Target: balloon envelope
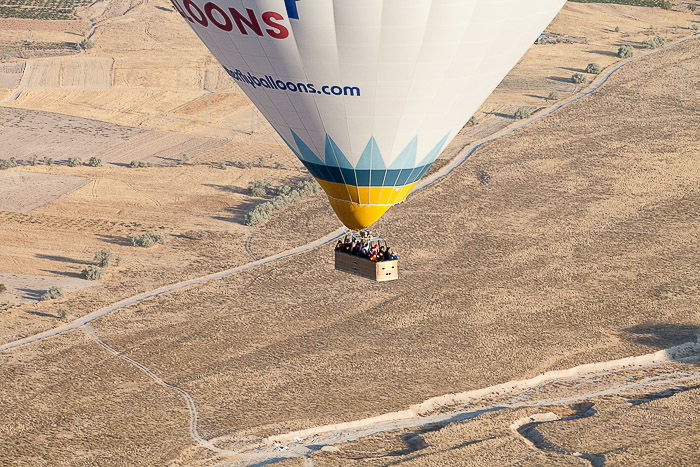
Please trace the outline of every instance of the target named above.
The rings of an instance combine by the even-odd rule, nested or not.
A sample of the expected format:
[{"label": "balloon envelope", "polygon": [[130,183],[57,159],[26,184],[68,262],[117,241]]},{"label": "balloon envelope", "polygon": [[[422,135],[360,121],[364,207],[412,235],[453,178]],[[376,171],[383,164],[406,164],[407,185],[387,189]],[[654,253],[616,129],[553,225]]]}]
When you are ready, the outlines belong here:
[{"label": "balloon envelope", "polygon": [[375,222],[389,207],[404,200],[442,151],[564,5],[563,0],[172,0],[174,6],[325,190],[338,217],[351,229],[363,229]]}]

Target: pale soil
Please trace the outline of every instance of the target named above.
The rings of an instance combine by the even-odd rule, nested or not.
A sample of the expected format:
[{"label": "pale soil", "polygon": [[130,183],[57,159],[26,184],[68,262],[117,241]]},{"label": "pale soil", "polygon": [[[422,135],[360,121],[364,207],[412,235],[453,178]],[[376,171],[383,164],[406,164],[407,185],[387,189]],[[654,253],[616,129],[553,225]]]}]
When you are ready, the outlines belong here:
[{"label": "pale soil", "polygon": [[[33,275],[0,273],[0,284],[4,284],[7,289],[5,292],[0,292],[0,303],[30,303],[39,301],[42,294],[51,287],[55,286],[60,288],[66,293],[83,289],[89,287],[100,286],[99,282],[86,280],[75,277],[62,277],[43,275]],[[31,321],[32,316],[27,316],[26,320]],[[47,316],[47,318],[52,318],[55,316]],[[32,310],[27,313],[33,314]]]},{"label": "pale soil", "polygon": [[[357,442],[337,445],[338,452],[323,452],[311,455],[316,466],[360,465],[385,466],[398,464],[412,466],[462,465],[466,466],[538,465],[590,465],[590,463],[569,453],[576,452],[603,456],[606,465],[694,465],[700,445],[700,418],[695,408],[700,400],[699,379],[688,383],[688,387],[695,388],[667,397],[635,405],[640,393],[631,392],[587,399],[584,409],[590,405],[593,413],[585,418],[557,420],[536,425],[536,431],[545,438],[539,447],[529,445],[511,429],[516,420],[534,420],[547,413],[556,417],[566,417],[575,414],[578,408],[574,405],[547,405],[537,408],[508,409],[484,414],[475,419],[425,430],[407,430],[375,435]],[[301,461],[293,460],[285,465],[304,465]]]},{"label": "pale soil", "polygon": [[[2,171],[0,175],[0,211],[13,211],[23,213],[28,213],[40,207],[48,204],[66,194],[76,190],[91,181],[85,178],[68,176],[58,176],[18,171]],[[42,186],[41,190],[37,190],[37,186]]]},{"label": "pale soil", "polygon": [[[697,312],[697,258],[698,172],[691,162],[697,154],[697,92],[697,44],[697,40],[623,68],[601,91],[484,148],[446,180],[413,196],[409,202],[392,210],[380,226],[401,252],[402,279],[392,284],[376,284],[332,270],[330,249],[304,254],[227,279],[152,299],[94,323],[97,334],[109,344],[136,359],[168,381],[187,390],[198,403],[200,433],[207,438],[225,435],[273,434],[402,409],[431,396],[463,391],[579,364],[645,353],[692,339],[700,324]],[[164,458],[202,459],[203,451],[188,449],[186,416],[162,425],[145,416],[162,418],[165,410],[182,411],[183,403],[160,389],[134,392],[136,384],[153,384],[144,375],[125,374],[126,387],[115,383],[114,366],[67,370],[71,360],[94,350],[78,332],[2,355],[6,393],[45,398],[40,402],[11,399],[3,413],[15,413],[14,406],[34,415],[32,423],[23,416],[5,422],[12,456],[46,456],[48,462],[66,461],[65,440],[49,434],[40,446],[29,443],[47,422],[62,432],[73,433],[75,417],[56,418],[56,389],[66,387],[75,398],[60,403],[63,412],[79,413],[86,430],[101,434],[86,440],[70,437],[74,461],[88,459],[87,448],[105,452],[115,464],[137,452],[143,462],[160,462]],[[524,458],[541,463],[546,457],[513,437],[462,446],[453,454],[469,454],[476,448],[495,464]],[[303,220],[299,229],[325,232],[336,225],[329,216],[312,216],[323,208],[320,198],[280,215],[254,238],[262,246],[272,230]],[[435,440],[435,450],[490,437],[487,415],[470,422],[470,431],[444,447]],[[132,417],[131,403],[144,410],[140,397],[156,397],[133,430],[126,417]],[[481,187],[473,173],[477,165],[491,174],[491,185]],[[533,412],[519,413],[493,423],[501,432],[516,420]],[[73,377],[48,391],[59,370]],[[570,443],[578,431],[562,435],[560,443]],[[100,410],[113,415],[101,426]],[[102,434],[116,432],[119,439],[105,439]],[[680,408],[695,404],[679,399]],[[566,455],[554,462],[571,463]]]}]

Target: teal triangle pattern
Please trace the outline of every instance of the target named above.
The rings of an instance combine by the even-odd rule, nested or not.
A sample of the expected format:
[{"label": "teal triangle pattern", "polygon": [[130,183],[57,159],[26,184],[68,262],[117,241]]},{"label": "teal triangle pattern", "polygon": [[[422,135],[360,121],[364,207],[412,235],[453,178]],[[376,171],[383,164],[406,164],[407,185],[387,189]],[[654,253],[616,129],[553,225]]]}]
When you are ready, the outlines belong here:
[{"label": "teal triangle pattern", "polygon": [[[292,130],[292,134],[299,151],[299,152],[294,151],[297,156],[303,161],[317,164],[322,165],[324,164],[311,148],[310,149],[298,135]],[[287,141],[288,145],[293,148]]]},{"label": "teal triangle pattern", "polygon": [[417,136],[413,138],[399,155],[391,164],[390,169],[398,169],[411,168],[415,167],[416,162],[418,137]]},{"label": "teal triangle pattern", "polygon": [[371,137],[364,150],[356,166],[356,169],[367,170],[384,170],[386,167],[380,150],[374,137]]},{"label": "teal triangle pattern", "polygon": [[448,139],[450,133],[448,132],[438,143],[421,161],[417,166],[424,166],[433,163],[438,156],[441,152]]},{"label": "teal triangle pattern", "polygon": [[332,165],[332,161],[336,161],[336,167],[348,169],[355,169],[352,165],[347,159],[343,152],[337,145],[329,135],[326,135],[325,156],[326,161],[328,161],[329,165]]}]

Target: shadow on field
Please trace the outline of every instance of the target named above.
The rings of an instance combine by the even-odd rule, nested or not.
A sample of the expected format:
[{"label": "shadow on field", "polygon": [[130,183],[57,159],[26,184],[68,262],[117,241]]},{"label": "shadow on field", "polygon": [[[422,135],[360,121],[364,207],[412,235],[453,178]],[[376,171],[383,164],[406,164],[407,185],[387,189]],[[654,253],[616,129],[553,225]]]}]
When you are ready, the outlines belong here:
[{"label": "shadow on field", "polygon": [[90,263],[87,261],[79,260],[71,258],[60,256],[41,254],[35,254],[37,258],[60,262],[75,264],[80,264],[84,265]]},{"label": "shadow on field", "polygon": [[617,53],[612,51],[602,50],[591,50],[593,51],[588,51],[588,53],[600,55],[613,57],[617,57]]},{"label": "shadow on field", "polygon": [[15,289],[23,293],[21,297],[26,299],[33,300],[40,300],[41,296],[47,291],[44,289],[40,290],[38,289],[20,288]]},{"label": "shadow on field", "polygon": [[100,234],[96,234],[96,237],[100,240],[110,244],[118,245],[123,246],[132,246],[131,238],[127,237],[124,237],[112,235]]},{"label": "shadow on field", "polygon": [[700,326],[696,325],[682,324],[644,324],[625,329],[623,337],[633,342],[647,346],[663,349],[690,342],[700,342]]},{"label": "shadow on field", "polygon": [[66,277],[77,278],[83,278],[80,273],[74,272],[65,271],[47,270],[43,269],[40,271],[52,274]]},{"label": "shadow on field", "polygon": [[259,201],[245,201],[234,207],[230,207],[223,209],[232,215],[230,217],[224,216],[212,216],[213,219],[229,222],[233,222],[237,223],[242,224],[244,223],[245,215],[252,210],[256,206],[262,203]]},{"label": "shadow on field", "polygon": [[52,318],[59,318],[59,316],[57,315],[52,314],[44,312],[35,311],[29,310],[24,310],[24,314],[25,313],[38,316]]},{"label": "shadow on field", "polygon": [[247,194],[247,190],[243,188],[229,185],[207,184],[203,184],[203,186],[216,189],[222,191],[230,193],[241,194]]}]

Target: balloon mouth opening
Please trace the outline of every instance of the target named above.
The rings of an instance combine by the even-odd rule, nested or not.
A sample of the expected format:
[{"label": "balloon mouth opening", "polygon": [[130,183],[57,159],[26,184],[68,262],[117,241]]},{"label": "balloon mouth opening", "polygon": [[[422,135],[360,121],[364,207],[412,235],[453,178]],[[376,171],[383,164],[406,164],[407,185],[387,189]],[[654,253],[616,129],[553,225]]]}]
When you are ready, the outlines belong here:
[{"label": "balloon mouth opening", "polygon": [[383,216],[383,214],[393,205],[372,205],[358,204],[350,201],[342,200],[328,196],[330,204],[337,216],[345,226],[352,230],[362,230],[368,228]]}]

